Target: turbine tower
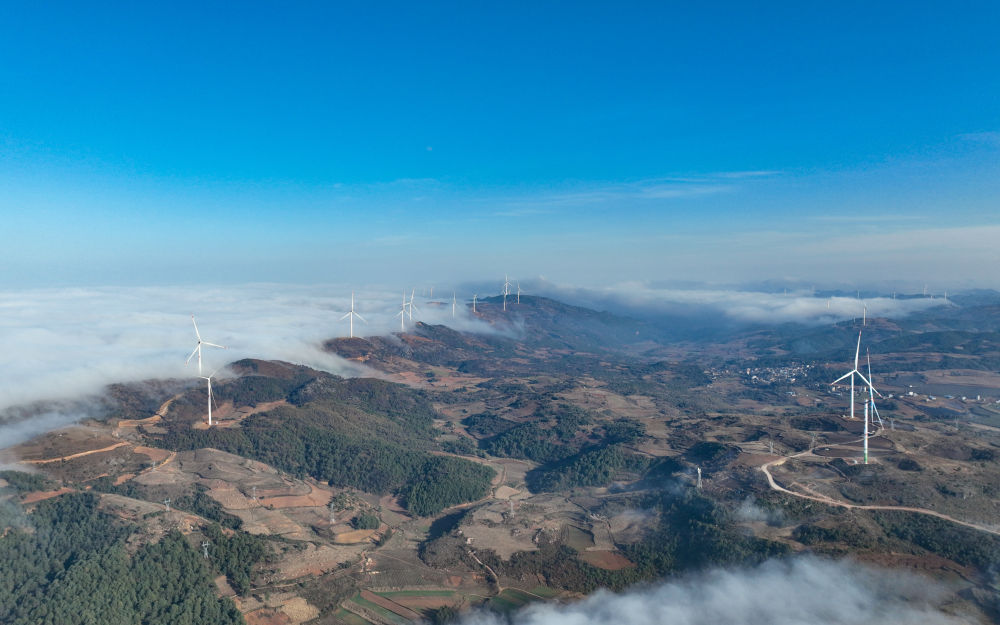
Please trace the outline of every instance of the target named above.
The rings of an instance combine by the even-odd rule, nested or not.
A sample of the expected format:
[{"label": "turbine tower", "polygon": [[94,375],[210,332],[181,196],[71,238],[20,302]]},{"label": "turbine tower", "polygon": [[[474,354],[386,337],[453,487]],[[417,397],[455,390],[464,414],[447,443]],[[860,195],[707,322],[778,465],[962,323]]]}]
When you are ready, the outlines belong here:
[{"label": "turbine tower", "polygon": [[455,292],[453,290],[453,298],[452,315],[454,319],[456,315],[457,301],[457,297]]},{"label": "turbine tower", "polygon": [[[875,418],[877,418],[880,427],[884,429],[884,424],[877,410],[875,402],[874,396],[877,391],[869,384],[869,399],[871,406],[873,415],[873,423]],[[866,351],[867,358],[868,380],[870,381],[872,377],[870,362],[870,351]]]},{"label": "turbine tower", "polygon": [[198,376],[207,381],[207,393],[208,397],[207,402],[208,426],[213,426],[212,415],[213,394],[212,385],[212,378],[217,371],[216,371],[208,376]]},{"label": "turbine tower", "polygon": [[831,386],[836,384],[845,379],[850,377],[851,389],[850,401],[851,411],[851,419],[855,419],[855,392],[854,375],[858,376],[863,381],[871,387],[870,381],[862,375],[858,369],[861,337],[861,333],[859,330],[859,335],[857,345],[853,369],[830,384]]},{"label": "turbine tower", "polygon": [[521,291],[520,286],[518,280],[517,284],[516,303],[519,304],[519,300]]},{"label": "turbine tower", "polygon": [[[413,317],[414,306],[414,302],[415,288],[411,292],[411,297],[409,303],[407,304],[408,308],[408,312],[409,320],[412,321]],[[404,293],[404,299],[405,297],[405,291]]]},{"label": "turbine tower", "polygon": [[355,312],[355,300],[354,293],[352,290],[351,307],[350,311],[341,317],[341,320],[346,319],[350,319],[350,338],[354,338],[353,333],[353,320],[355,316],[362,321],[367,323],[365,319],[359,314]]},{"label": "turbine tower", "polygon": [[198,372],[199,377],[202,377],[202,345],[224,349],[228,349],[226,347],[205,341],[203,341],[197,326],[194,315],[192,313],[191,318],[195,330],[197,342],[196,346],[185,362],[185,365],[189,363],[193,357],[197,354]]},{"label": "turbine tower", "polygon": [[476,305],[478,294],[474,294],[473,299],[473,313],[475,313],[477,312],[476,307]]},{"label": "turbine tower", "polygon": [[868,441],[869,435],[869,425],[868,421],[869,417],[869,403],[866,399],[864,409],[864,432],[863,441],[864,439],[863,448],[863,462],[866,466],[868,463],[868,453],[869,445]]}]

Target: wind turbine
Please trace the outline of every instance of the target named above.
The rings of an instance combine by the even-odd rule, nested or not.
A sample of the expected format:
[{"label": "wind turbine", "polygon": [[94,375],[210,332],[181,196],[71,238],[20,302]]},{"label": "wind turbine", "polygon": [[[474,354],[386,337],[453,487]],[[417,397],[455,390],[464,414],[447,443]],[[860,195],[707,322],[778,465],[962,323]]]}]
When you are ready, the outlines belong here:
[{"label": "wind turbine", "polygon": [[851,419],[855,419],[855,399],[854,394],[855,392],[854,377],[856,375],[871,387],[871,384],[869,380],[863,376],[858,369],[861,337],[861,333],[859,330],[859,335],[853,369],[830,384],[831,386],[836,384],[845,379],[850,377],[851,387]]},{"label": "wind turbine", "polygon": [[503,310],[506,311],[506,298],[510,292],[510,286],[512,286],[507,275],[505,273],[505,281],[503,287]]},{"label": "wind turbine", "polygon": [[198,373],[201,378],[202,370],[202,356],[201,351],[203,345],[224,349],[228,349],[226,347],[205,341],[203,341],[199,331],[193,313],[191,316],[195,331],[197,340],[197,345],[184,363],[188,364],[197,353]]},{"label": "wind turbine", "polygon": [[350,338],[353,338],[353,320],[355,316],[362,321],[367,323],[365,319],[359,314],[355,312],[355,303],[354,292],[352,291],[351,307],[350,311],[340,318],[342,320],[346,318],[350,320]]},{"label": "wind turbine", "polygon": [[401,332],[405,332],[405,323],[407,308],[407,304],[405,296],[405,291],[403,291],[402,298],[402,302],[401,311],[394,316],[400,316],[401,322]]},{"label": "wind turbine", "polygon": [[457,297],[455,292],[453,290],[453,298],[452,315],[454,319],[456,315],[457,301]]},{"label": "wind turbine", "polygon": [[[411,297],[409,303],[407,304],[408,308],[408,312],[409,320],[412,321],[414,308],[415,308],[414,303],[415,287],[411,292]],[[404,297],[405,299],[405,292]]]},{"label": "wind turbine", "polygon": [[208,397],[207,401],[208,413],[208,424],[209,428],[213,424],[212,419],[213,389],[212,391],[212,378],[218,370],[217,370],[208,376],[198,376],[207,381],[207,389]]},{"label": "wind turbine", "polygon": [[521,289],[520,290],[519,280],[517,283],[517,288],[516,303],[519,304],[519,300]]},{"label": "wind turbine", "polygon": [[478,294],[474,294],[473,299],[473,313],[476,313],[476,305]]}]

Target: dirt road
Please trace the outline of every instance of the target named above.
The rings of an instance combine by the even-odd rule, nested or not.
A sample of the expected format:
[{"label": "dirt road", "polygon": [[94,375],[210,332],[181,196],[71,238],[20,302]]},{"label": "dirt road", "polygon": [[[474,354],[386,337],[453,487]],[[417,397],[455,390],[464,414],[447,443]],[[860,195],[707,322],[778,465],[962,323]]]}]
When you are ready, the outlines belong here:
[{"label": "dirt road", "polygon": [[[894,511],[902,511],[931,516],[977,530],[1000,536],[1000,530],[991,528],[957,519],[948,515],[928,509],[902,506],[869,505],[853,504],[837,500],[812,491],[813,494],[806,494],[790,490],[777,483],[770,471],[771,467],[778,466],[793,458],[812,456],[814,447],[805,451],[768,462],[758,467],[765,475],[769,485],[773,490],[799,498],[848,509]],[[883,429],[879,429],[871,438],[882,435]],[[863,442],[863,438],[846,444],[848,445]]]}]

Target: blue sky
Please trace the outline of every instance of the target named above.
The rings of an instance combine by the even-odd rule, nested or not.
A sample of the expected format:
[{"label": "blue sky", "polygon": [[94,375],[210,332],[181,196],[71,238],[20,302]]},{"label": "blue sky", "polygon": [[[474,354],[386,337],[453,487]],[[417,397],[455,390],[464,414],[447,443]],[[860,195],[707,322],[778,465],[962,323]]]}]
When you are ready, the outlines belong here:
[{"label": "blue sky", "polygon": [[470,3],[345,3],[116,5],[24,4],[2,8],[0,30],[0,285],[69,285],[343,281],[470,280],[502,272],[566,281],[697,280],[732,282],[785,278],[819,282],[900,281],[995,286],[1000,230],[1000,7],[995,3],[771,3],[644,3],[506,3],[487,8]]}]

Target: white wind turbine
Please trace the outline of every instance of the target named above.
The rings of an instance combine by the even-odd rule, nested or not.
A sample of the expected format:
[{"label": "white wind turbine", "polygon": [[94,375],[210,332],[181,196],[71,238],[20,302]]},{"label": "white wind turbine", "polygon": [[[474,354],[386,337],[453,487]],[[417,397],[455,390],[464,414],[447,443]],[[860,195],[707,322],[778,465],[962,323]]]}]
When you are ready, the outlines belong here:
[{"label": "white wind turbine", "polygon": [[454,319],[456,315],[457,303],[457,296],[455,292],[453,290],[453,298],[452,315]]},{"label": "white wind turbine", "polygon": [[860,348],[861,332],[859,334],[853,369],[830,384],[831,386],[836,384],[845,379],[850,377],[851,387],[851,419],[854,419],[855,404],[854,397],[854,376],[856,375],[870,386],[870,382],[862,375],[858,369]]},{"label": "white wind turbine", "polygon": [[202,355],[201,351],[203,345],[213,347],[224,349],[228,349],[226,347],[205,341],[203,341],[197,326],[193,313],[191,316],[195,331],[197,340],[197,345],[184,363],[188,364],[197,353],[198,373],[201,378],[202,370]]},{"label": "white wind turbine", "polygon": [[476,313],[476,306],[478,294],[474,294],[473,299],[473,313]]},{"label": "white wind turbine", "polygon": [[[859,330],[859,335],[853,369],[843,376],[830,384],[833,385],[838,383],[846,378],[850,378],[851,386],[850,395],[851,419],[855,420],[855,390],[854,377],[855,375],[868,385],[871,394],[873,392],[882,395],[874,388],[869,379],[864,376],[858,369],[859,363],[861,333]],[[868,426],[868,402],[866,399],[865,408],[864,441],[865,457],[865,464],[867,464]]]},{"label": "white wind turbine", "polygon": [[503,287],[503,310],[506,311],[506,299],[510,292],[510,287],[512,284],[509,279],[506,273],[505,276],[505,281]]},{"label": "white wind turbine", "polygon": [[350,311],[340,318],[341,320],[346,319],[350,319],[350,338],[353,338],[353,320],[355,316],[362,321],[366,323],[368,322],[359,314],[355,310],[355,300],[354,293],[352,290],[351,307]]},{"label": "white wind turbine", "polygon": [[516,303],[519,304],[519,301],[521,290],[518,280],[517,285]]},{"label": "white wind turbine", "polygon": [[208,376],[198,376],[201,378],[206,380],[207,384],[207,392],[208,396],[207,401],[208,427],[212,426],[213,423],[212,418],[213,392],[212,385],[212,379],[218,370],[217,370]]}]

